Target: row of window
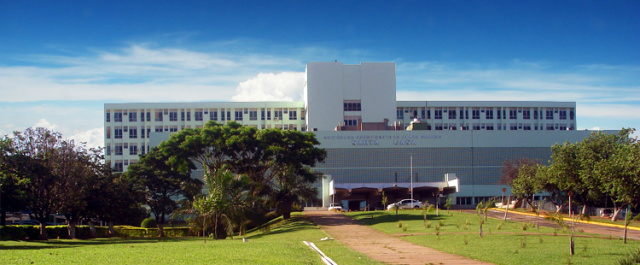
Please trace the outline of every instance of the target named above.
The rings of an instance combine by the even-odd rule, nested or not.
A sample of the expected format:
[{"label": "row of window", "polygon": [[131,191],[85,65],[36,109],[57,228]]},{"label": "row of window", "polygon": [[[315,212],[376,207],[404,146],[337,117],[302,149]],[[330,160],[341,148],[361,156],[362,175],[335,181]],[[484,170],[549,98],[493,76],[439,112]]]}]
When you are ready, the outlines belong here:
[{"label": "row of window", "polygon": [[[223,121],[228,120],[232,120],[231,115],[231,110],[222,108],[219,113],[217,109],[197,109],[193,114],[194,121],[203,121],[205,115],[209,115],[209,120],[215,121],[219,120]],[[283,120],[284,118],[283,114],[287,114],[289,120],[298,120],[297,109],[277,108],[273,110],[264,108],[260,110],[260,120],[272,120],[272,111],[274,120]],[[151,121],[151,112],[132,112],[113,112],[113,122],[123,122],[123,114],[128,117],[128,122],[137,122],[139,116],[141,121]],[[154,110],[154,121],[164,121],[168,115],[168,121],[178,121],[178,110],[174,109],[166,109],[162,110]],[[248,115],[249,120],[258,120],[258,109],[251,109],[245,108],[243,109],[234,109],[234,120],[241,121]],[[191,111],[180,111],[180,121],[191,121]],[[111,112],[106,112],[105,122],[111,122]],[[301,120],[305,119],[304,110],[301,110]]]},{"label": "row of window", "polygon": [[[471,126],[472,130],[507,130],[507,128],[510,130],[574,130],[573,125],[567,126],[567,124],[552,123],[537,125],[539,124],[521,123],[512,123],[508,124],[508,127],[506,123],[502,124],[502,123],[495,124],[491,123],[472,123]],[[437,123],[433,124],[427,124],[427,130],[469,130],[469,124],[460,124],[460,126],[456,123]]]},{"label": "row of window", "polygon": [[[139,128],[136,126],[117,126],[113,128],[113,134],[111,128],[112,127],[106,127],[105,137],[108,139],[112,139],[112,133],[114,139],[123,139],[123,135],[128,135],[129,139],[138,139],[138,132],[140,132],[140,138],[150,138],[151,129],[150,125],[145,128]],[[183,126],[178,127],[178,125],[156,125],[154,128],[154,132],[177,132],[186,128],[191,128],[190,125]],[[298,126],[295,124],[278,124],[270,125],[262,124],[261,129],[277,128],[287,130],[297,130]],[[202,128],[202,125],[195,125],[194,128]],[[257,125],[247,125],[259,129]],[[300,128],[304,131],[306,127]]]},{"label": "row of window", "polygon": [[[558,108],[542,111],[532,110],[527,108],[509,109],[507,114],[507,110],[499,110],[480,108],[471,108],[471,119],[495,119],[518,119],[519,117],[526,120],[531,119],[533,113],[533,119],[542,119],[543,116],[548,120],[553,120],[558,113],[557,118],[561,120],[567,120],[567,111],[569,114],[569,119],[574,121],[575,115],[573,109]],[[448,119],[469,119],[469,109],[461,110],[456,110],[456,108],[435,108],[433,112],[433,119],[443,119],[443,117],[448,117]],[[421,118],[432,119],[432,113],[430,109],[427,110],[422,109],[419,114],[417,108],[397,108],[397,119],[402,120],[405,116],[405,112],[411,118]]]},{"label": "row of window", "polygon": [[[139,162],[136,160],[115,160],[113,167],[114,171],[117,172],[123,172],[124,170],[124,166],[127,166],[134,163]],[[106,162],[110,164],[111,161],[108,161]]]},{"label": "row of window", "polygon": [[138,143],[114,143],[112,151],[112,147],[109,143],[105,149],[105,155],[122,155],[126,154],[131,155],[139,155],[139,154],[143,155],[149,152],[150,146],[144,143],[140,144],[140,148],[138,148]]}]

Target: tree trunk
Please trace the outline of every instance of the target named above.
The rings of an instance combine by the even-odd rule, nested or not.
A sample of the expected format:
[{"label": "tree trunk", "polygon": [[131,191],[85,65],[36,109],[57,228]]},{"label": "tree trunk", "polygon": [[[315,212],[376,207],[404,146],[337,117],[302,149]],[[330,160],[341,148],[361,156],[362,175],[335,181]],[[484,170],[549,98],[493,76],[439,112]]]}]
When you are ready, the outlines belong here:
[{"label": "tree trunk", "polygon": [[108,226],[109,236],[116,236],[116,232],[114,228],[114,224],[113,221],[108,221]]},{"label": "tree trunk", "polygon": [[159,232],[158,237],[165,237],[164,232],[164,224],[160,222],[158,222],[157,225]]},{"label": "tree trunk", "polygon": [[[0,212],[0,226],[5,226],[6,224],[6,212],[7,211],[3,210],[1,211]],[[0,208],[2,208],[1,205]]]},{"label": "tree trunk", "polygon": [[90,232],[92,237],[95,238],[97,237],[97,233],[96,228],[94,222],[90,219],[89,218],[88,225],[89,223]]},{"label": "tree trunk", "polygon": [[582,210],[582,216],[585,216],[586,214],[586,208],[587,208],[586,204],[584,204]]},{"label": "tree trunk", "polygon": [[44,221],[46,220],[42,220],[41,222],[40,220],[40,236],[41,240],[48,240],[46,229],[46,223]]},{"label": "tree trunk", "polygon": [[76,222],[74,221],[69,220],[68,223],[68,233],[70,238],[72,239],[76,239]]},{"label": "tree trunk", "polygon": [[479,237],[482,238],[483,237],[482,222],[479,226]]},{"label": "tree trunk", "polygon": [[572,235],[570,238],[570,255],[574,255],[574,239]]}]

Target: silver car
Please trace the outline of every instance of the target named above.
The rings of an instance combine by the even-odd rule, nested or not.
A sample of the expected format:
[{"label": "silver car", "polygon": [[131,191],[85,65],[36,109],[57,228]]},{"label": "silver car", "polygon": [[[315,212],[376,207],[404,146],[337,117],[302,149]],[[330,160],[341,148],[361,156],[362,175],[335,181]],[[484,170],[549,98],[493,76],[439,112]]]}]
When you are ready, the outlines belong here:
[{"label": "silver car", "polygon": [[387,210],[391,210],[392,209],[397,205],[399,209],[410,209],[421,208],[423,207],[423,203],[417,200],[413,199],[404,199],[392,204],[391,204],[387,206]]}]

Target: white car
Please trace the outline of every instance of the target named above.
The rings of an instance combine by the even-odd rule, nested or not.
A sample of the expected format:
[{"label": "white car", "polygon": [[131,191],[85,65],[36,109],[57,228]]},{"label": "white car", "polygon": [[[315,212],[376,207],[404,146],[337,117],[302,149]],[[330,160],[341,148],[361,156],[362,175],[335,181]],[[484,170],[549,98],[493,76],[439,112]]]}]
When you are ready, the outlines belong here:
[{"label": "white car", "polygon": [[341,203],[331,203],[329,207],[328,208],[329,211],[342,211],[343,209]]},{"label": "white car", "polygon": [[402,200],[392,204],[390,204],[387,206],[387,210],[391,210],[393,209],[395,205],[397,205],[399,209],[410,209],[421,208],[423,207],[423,203],[417,200],[413,199],[405,199],[403,200]]}]

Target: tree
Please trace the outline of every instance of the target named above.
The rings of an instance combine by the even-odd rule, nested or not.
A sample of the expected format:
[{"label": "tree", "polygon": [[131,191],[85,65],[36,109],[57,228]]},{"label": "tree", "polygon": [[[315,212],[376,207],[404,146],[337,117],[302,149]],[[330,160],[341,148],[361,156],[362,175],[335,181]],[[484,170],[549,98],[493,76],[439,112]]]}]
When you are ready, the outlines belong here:
[{"label": "tree", "polygon": [[275,178],[284,172],[292,171],[297,177],[307,173],[305,167],[313,167],[317,163],[323,161],[327,153],[322,149],[316,147],[319,143],[312,133],[303,133],[296,131],[285,131],[278,129],[266,129],[260,130],[233,122],[223,125],[210,121],[202,128],[183,130],[173,135],[159,146],[163,153],[168,156],[170,164],[178,170],[183,171],[195,168],[195,163],[200,164],[205,171],[215,171],[226,165],[233,173],[247,176],[250,180],[250,188],[255,196],[264,196]]},{"label": "tree", "polygon": [[126,174],[129,178],[133,178],[138,181],[138,185],[143,189],[146,195],[146,203],[156,218],[160,237],[164,237],[164,226],[166,218],[171,213],[178,208],[177,200],[182,197],[188,198],[193,196],[193,194],[187,194],[187,188],[191,185],[197,185],[202,183],[199,180],[191,178],[189,174],[177,171],[167,164],[169,158],[162,153],[157,147],[152,149],[149,153],[141,157],[140,162],[130,165]]},{"label": "tree", "polygon": [[60,209],[62,200],[65,195],[63,185],[56,173],[56,149],[58,149],[63,141],[60,134],[44,128],[29,128],[22,132],[15,132],[10,142],[9,152],[4,158],[6,174],[16,177],[23,186],[24,190],[25,205],[30,209],[30,216],[40,222],[40,236],[42,240],[47,240],[46,227],[46,222],[48,217]]},{"label": "tree", "polygon": [[10,212],[23,210],[26,206],[25,189],[26,189],[24,181],[20,176],[15,168],[14,162],[15,161],[12,156],[13,153],[11,145],[11,138],[4,136],[0,141],[0,226],[6,225],[6,212]]},{"label": "tree", "polygon": [[276,182],[274,186],[274,194],[272,197],[278,213],[282,214],[284,220],[289,219],[292,211],[292,207],[294,203],[302,204],[300,201],[314,199],[317,195],[318,190],[310,185],[315,182],[318,177],[310,168],[307,168],[302,175],[296,175],[292,169],[283,173],[276,177]]},{"label": "tree", "polygon": [[512,193],[525,201],[530,205],[533,206],[531,199],[531,196],[535,194],[540,192],[543,188],[543,184],[545,180],[537,177],[541,176],[536,174],[541,165],[523,165],[519,170],[518,177],[513,181],[512,186]]},{"label": "tree", "polygon": [[634,206],[638,205],[640,198],[640,145],[637,143],[627,145],[621,145],[617,146],[615,151],[609,159],[603,160],[597,163],[594,167],[595,173],[601,176],[602,188],[613,202],[615,209],[612,219],[615,222],[620,211],[629,205]]}]

